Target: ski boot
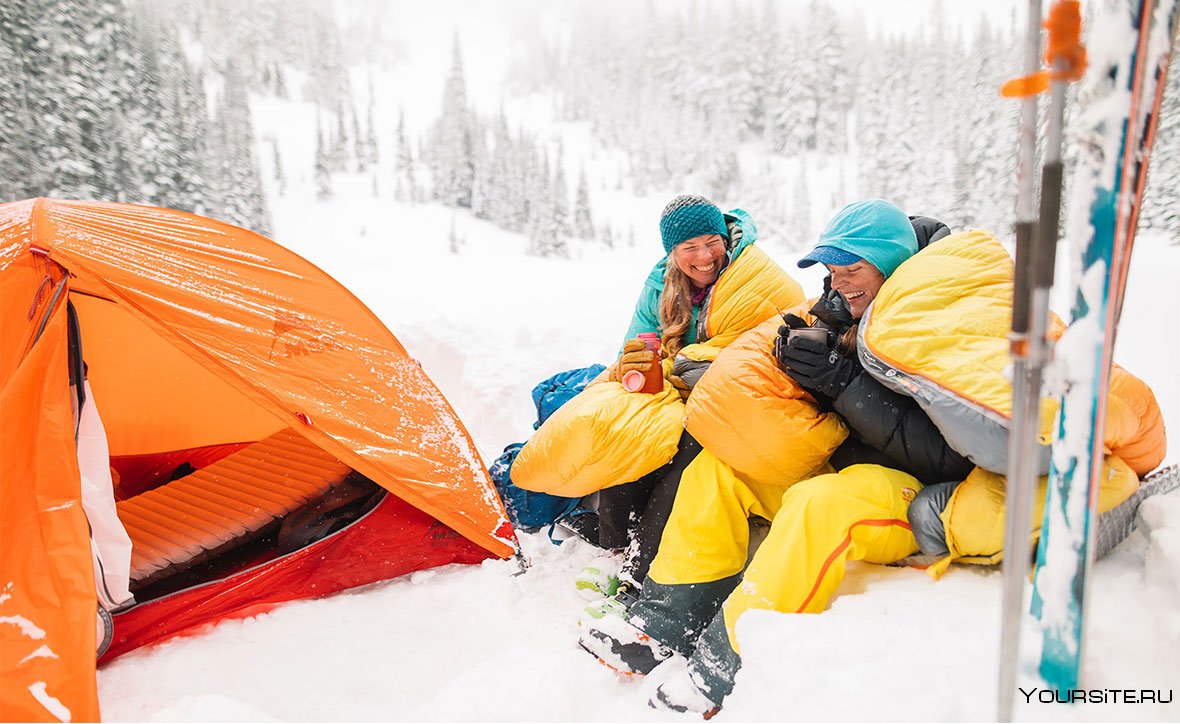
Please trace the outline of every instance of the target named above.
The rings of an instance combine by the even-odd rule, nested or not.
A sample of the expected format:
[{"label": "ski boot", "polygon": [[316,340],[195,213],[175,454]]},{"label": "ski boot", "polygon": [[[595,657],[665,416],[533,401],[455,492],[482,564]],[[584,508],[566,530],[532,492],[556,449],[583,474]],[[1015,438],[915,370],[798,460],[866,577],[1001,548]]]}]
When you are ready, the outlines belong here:
[{"label": "ski boot", "polygon": [[613,615],[604,616],[584,627],[578,643],[585,650],[597,658],[599,662],[621,674],[629,676],[648,674],[661,663],[675,655],[674,651],[650,636],[633,624],[621,617]]},{"label": "ski boot", "polygon": [[648,702],[649,706],[654,709],[682,713],[691,712],[699,714],[706,720],[710,719],[720,711],[720,704],[712,700],[695,680],[690,669],[681,669],[660,684]]}]

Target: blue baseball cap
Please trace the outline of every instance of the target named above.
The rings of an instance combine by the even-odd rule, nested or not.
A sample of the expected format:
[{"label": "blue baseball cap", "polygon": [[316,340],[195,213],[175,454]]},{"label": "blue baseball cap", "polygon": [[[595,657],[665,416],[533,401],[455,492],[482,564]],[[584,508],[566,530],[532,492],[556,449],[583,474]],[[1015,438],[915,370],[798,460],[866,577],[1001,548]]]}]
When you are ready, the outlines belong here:
[{"label": "blue baseball cap", "polygon": [[880,198],[846,204],[833,218],[821,235],[814,249],[798,262],[799,267],[805,268],[816,263],[840,266],[851,265],[863,259],[873,265],[887,278],[906,260],[918,251],[916,234],[908,216],[897,206]]}]

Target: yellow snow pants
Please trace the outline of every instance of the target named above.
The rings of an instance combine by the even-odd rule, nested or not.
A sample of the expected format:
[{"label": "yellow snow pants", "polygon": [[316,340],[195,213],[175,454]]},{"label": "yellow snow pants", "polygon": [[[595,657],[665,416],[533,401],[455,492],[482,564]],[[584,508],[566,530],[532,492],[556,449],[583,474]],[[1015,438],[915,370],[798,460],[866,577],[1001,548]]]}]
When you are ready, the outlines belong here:
[{"label": "yellow snow pants", "polygon": [[706,449],[689,464],[682,475],[671,514],[663,532],[657,554],[647,575],[657,583],[667,585],[695,584],[720,580],[741,572],[747,561],[749,538],[749,518],[754,515],[773,521],[790,483],[770,485],[758,483],[738,473]]},{"label": "yellow snow pants", "polygon": [[752,608],[785,612],[821,612],[844,577],[847,560],[891,563],[919,551],[906,517],[909,504],[922,485],[906,473],[875,465],[853,465],[838,473],[823,474],[786,487],[761,486],[745,480],[705,450],[685,471],[672,514],[649,574],[655,582],[667,585],[708,582],[741,572],[747,556],[749,515],[759,515],[772,521],[770,532],[746,570],[741,583],[726,600],[723,610],[731,645],[738,651],[734,628],[741,615]]}]

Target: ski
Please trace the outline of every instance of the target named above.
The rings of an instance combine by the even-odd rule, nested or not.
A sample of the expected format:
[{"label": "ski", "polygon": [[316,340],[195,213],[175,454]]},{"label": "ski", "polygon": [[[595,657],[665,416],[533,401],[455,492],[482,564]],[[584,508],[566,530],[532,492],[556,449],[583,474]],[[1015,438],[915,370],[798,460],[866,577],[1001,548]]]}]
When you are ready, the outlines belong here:
[{"label": "ski", "polygon": [[1079,86],[1079,111],[1072,123],[1080,157],[1073,183],[1067,234],[1071,240],[1075,293],[1070,327],[1055,346],[1054,363],[1063,393],[1055,425],[1051,469],[1040,539],[1031,607],[1042,646],[1025,661],[1048,686],[1060,692],[1078,688],[1084,652],[1084,627],[1089,574],[1094,558],[1093,533],[1099,474],[1102,469],[1106,398],[1115,337],[1148,162],[1169,58],[1175,40],[1178,0],[1102,0],[1088,28],[1101,42],[1090,42],[1089,70]]}]

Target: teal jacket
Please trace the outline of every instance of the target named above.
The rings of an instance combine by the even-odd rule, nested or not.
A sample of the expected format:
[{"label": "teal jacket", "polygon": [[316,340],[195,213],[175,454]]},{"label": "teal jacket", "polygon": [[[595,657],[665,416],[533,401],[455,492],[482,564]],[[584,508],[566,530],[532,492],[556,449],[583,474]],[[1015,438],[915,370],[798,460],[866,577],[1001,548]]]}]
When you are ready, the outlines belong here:
[{"label": "teal jacket", "polygon": [[[663,289],[668,259],[666,255],[654,267],[645,282],[636,305],[635,310],[624,341],[635,338],[640,332],[655,332],[662,335],[662,326],[659,320],[659,302]],[[724,214],[730,232],[730,247],[727,252],[728,262],[720,275],[724,275],[742,252],[756,241],[757,229],[752,217],[743,209],[734,209]],[[692,344],[702,340],[698,340],[698,318],[702,304],[693,306],[691,323],[685,337],[685,344]]]}]

